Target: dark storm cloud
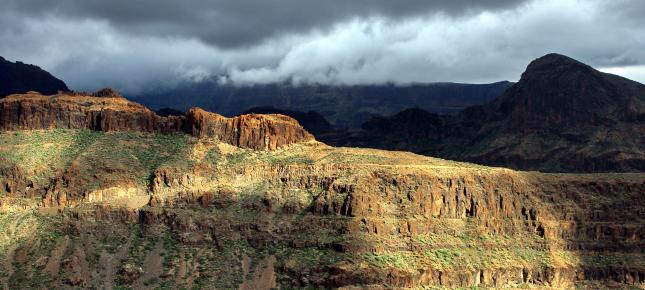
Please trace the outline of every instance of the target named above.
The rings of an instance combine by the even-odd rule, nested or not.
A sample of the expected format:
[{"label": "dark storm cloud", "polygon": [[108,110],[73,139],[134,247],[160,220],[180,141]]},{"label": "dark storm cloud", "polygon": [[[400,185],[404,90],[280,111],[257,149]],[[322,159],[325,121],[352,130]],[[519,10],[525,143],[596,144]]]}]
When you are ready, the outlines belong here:
[{"label": "dark storm cloud", "polygon": [[389,82],[399,83],[452,81],[461,82],[487,82],[517,79],[531,60],[550,52],[566,54],[598,68],[645,82],[645,1],[633,0],[422,1],[380,0],[282,0],[212,0],[157,1],[151,0],[0,0],[0,56],[39,65],[65,80],[71,88],[85,90],[111,86],[130,94],[212,77],[237,84],[248,84],[289,81],[334,84],[365,84]]},{"label": "dark storm cloud", "polygon": [[494,10],[520,4],[524,1],[509,0],[472,1],[468,0],[418,0],[404,1],[382,0],[280,0],[276,1],[260,0],[193,0],[180,1],[138,0],[109,0],[3,0],[8,2],[2,8],[6,11],[12,11],[27,16],[39,18],[48,16],[80,19],[84,18],[107,21],[113,26],[124,32],[140,35],[183,37],[195,37],[207,43],[226,48],[254,44],[267,38],[289,33],[298,33],[316,29],[324,29],[337,22],[349,19],[378,15],[396,19],[432,13],[444,13],[452,15],[460,15],[485,10]]}]

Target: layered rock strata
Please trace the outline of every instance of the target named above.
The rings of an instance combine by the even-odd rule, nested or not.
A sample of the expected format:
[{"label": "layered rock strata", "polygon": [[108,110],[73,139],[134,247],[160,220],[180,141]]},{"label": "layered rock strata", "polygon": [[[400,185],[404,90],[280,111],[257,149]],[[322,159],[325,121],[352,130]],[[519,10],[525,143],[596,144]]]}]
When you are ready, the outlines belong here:
[{"label": "layered rock strata", "polygon": [[313,140],[313,136],[306,131],[292,118],[281,115],[262,115],[252,114],[228,118],[196,108],[191,109],[186,116],[173,116],[161,117],[142,105],[129,101],[107,88],[93,95],[65,94],[46,96],[33,92],[22,95],[12,95],[0,100],[0,130],[29,130],[63,128],[68,129],[86,129],[109,132],[114,131],[133,131],[155,133],[186,132],[198,137],[213,137],[233,145],[245,148],[273,150],[284,145]]}]

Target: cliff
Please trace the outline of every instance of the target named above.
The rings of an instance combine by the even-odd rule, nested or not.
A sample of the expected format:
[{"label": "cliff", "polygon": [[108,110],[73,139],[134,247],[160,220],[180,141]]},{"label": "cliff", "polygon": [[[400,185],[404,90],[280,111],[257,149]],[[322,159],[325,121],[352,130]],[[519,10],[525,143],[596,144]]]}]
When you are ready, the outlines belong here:
[{"label": "cliff", "polygon": [[293,143],[314,140],[314,137],[300,126],[297,121],[289,117],[283,115],[273,114],[262,115],[258,114],[253,114],[243,115],[231,118],[227,118],[217,114],[208,112],[198,108],[192,108],[186,114],[186,123],[190,131],[194,136],[203,137],[216,137],[225,142],[233,145],[245,148],[250,148],[258,150],[274,150],[282,146]]},{"label": "cliff", "polygon": [[66,94],[46,96],[34,92],[22,95],[10,95],[0,101],[0,130],[27,130],[60,128],[71,129],[86,129],[102,131],[115,131],[128,130],[145,132],[172,131],[181,129],[181,121],[158,117],[155,113],[141,105],[129,101],[121,97],[96,97],[89,95],[66,95]]},{"label": "cliff", "polygon": [[195,136],[217,138],[232,145],[261,150],[267,149],[271,150],[293,143],[313,140],[313,136],[304,130],[295,120],[283,115],[244,115],[232,118],[228,118],[196,108],[189,111],[186,116],[172,116],[162,117],[142,105],[129,101],[111,89],[104,89],[94,94],[74,93],[65,93],[57,95],[45,96],[35,92],[19,95],[12,95],[0,100],[0,130],[73,129],[85,129],[108,132],[115,131],[128,131],[156,133],[187,132]]},{"label": "cliff", "polygon": [[580,288],[600,289],[615,285],[638,286],[645,282],[643,204],[645,189],[644,174],[545,174],[479,166],[406,153],[354,148],[332,148],[316,142],[300,143],[270,151],[257,151],[184,134],[153,134],[118,131],[109,133],[75,130],[21,133],[1,132],[0,157],[6,158],[0,173],[0,222],[7,231],[0,236],[1,282],[9,288],[39,288],[42,280],[56,288],[125,287],[139,288],[156,287],[188,288],[199,287],[220,289],[329,288],[497,287],[515,287],[519,289]]}]

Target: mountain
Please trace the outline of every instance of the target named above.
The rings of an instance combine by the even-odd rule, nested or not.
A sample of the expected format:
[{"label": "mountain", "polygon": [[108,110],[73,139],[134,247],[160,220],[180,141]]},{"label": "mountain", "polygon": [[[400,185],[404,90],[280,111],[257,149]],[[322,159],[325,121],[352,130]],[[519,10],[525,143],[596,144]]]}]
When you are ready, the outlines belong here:
[{"label": "mountain", "polygon": [[70,91],[65,83],[37,66],[23,63],[19,61],[14,63],[0,57],[0,98],[15,93],[25,93],[31,91],[36,91],[48,95],[57,93],[59,91]]},{"label": "mountain", "polygon": [[[380,289],[451,288],[582,289],[633,288],[645,283],[645,174],[550,174],[517,171],[416,155],[412,153],[360,148],[335,148],[316,141],[293,119],[283,115],[245,115],[229,118],[194,107],[184,114],[163,117],[107,88],[94,94],[65,93],[49,96],[33,93],[8,96],[0,101],[0,285],[4,289],[42,289],[44,284],[53,289]],[[444,118],[413,108],[398,115],[396,121],[417,130],[398,128],[380,118],[366,124],[364,129],[393,130],[414,137],[419,134],[436,135],[446,123]]]},{"label": "mountain", "polygon": [[193,106],[200,106],[227,116],[237,115],[254,107],[272,107],[286,110],[307,112],[312,111],[318,112],[335,127],[359,128],[362,123],[374,116],[387,116],[410,107],[417,107],[440,114],[455,114],[469,106],[484,104],[498,96],[513,83],[501,82],[489,84],[464,84],[450,83],[416,84],[403,86],[395,85],[364,85],[348,86],[308,85],[296,86],[285,84],[276,84],[244,86],[220,85],[214,79],[200,82],[182,84],[171,90],[147,93],[132,98],[154,109],[168,107],[180,110],[186,110]]},{"label": "mountain", "polygon": [[317,112],[313,111],[304,112],[291,110],[278,109],[270,106],[264,107],[257,107],[251,108],[242,114],[279,114],[288,116],[295,119],[300,124],[309,132],[315,135],[319,134],[323,134],[332,131],[334,128],[322,115]]},{"label": "mountain", "polygon": [[[446,158],[520,169],[565,172],[645,171],[645,89],[645,85],[617,76],[600,72],[587,65],[565,56],[557,54],[548,54],[531,62],[519,81],[490,103],[468,108],[456,116],[439,116],[425,112],[416,112],[415,116],[421,121],[410,122],[410,112],[402,112],[389,118],[378,118],[366,123],[362,131],[328,137],[329,143],[340,145],[365,146],[413,151]],[[413,125],[412,130],[407,129],[393,130]],[[421,129],[424,123],[431,129]]]}]

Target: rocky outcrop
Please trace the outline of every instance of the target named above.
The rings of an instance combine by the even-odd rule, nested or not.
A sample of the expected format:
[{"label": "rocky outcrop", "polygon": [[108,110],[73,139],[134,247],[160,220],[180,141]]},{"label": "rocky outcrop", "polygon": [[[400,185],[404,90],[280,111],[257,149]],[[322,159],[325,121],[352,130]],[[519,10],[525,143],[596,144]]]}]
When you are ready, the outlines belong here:
[{"label": "rocky outcrop", "polygon": [[198,108],[193,108],[186,113],[186,124],[188,129],[194,136],[201,137],[216,137],[225,142],[239,147],[260,150],[272,150],[285,145],[294,143],[314,140],[314,137],[298,124],[298,122],[287,116],[274,114],[268,115],[249,114],[231,118],[227,118],[217,114],[208,112]]},{"label": "rocky outcrop", "polygon": [[[264,245],[281,241],[293,248],[329,248],[349,255],[404,253],[426,253],[445,247],[451,248],[451,255],[463,255],[459,240],[446,245],[439,241],[424,243],[415,242],[418,237],[466,236],[466,248],[484,248],[477,251],[500,252],[495,244],[476,245],[478,240],[490,237],[522,237],[514,244],[506,245],[499,255],[507,255],[503,251],[516,249],[524,255],[528,251],[566,252],[581,261],[574,265],[560,262],[555,258],[547,258],[538,264],[486,265],[455,269],[419,264],[418,268],[409,269],[391,265],[384,267],[362,264],[341,262],[325,268],[309,268],[303,273],[285,266],[280,269],[285,283],[291,287],[319,286],[334,287],[365,285],[388,285],[394,287],[416,287],[423,285],[450,287],[503,287],[510,284],[534,284],[555,287],[571,287],[578,282],[588,280],[616,281],[620,283],[637,284],[645,281],[645,269],[630,260],[639,258],[645,242],[641,203],[625,204],[630,200],[639,200],[645,190],[645,183],[640,175],[618,177],[580,176],[555,176],[504,171],[486,173],[462,172],[450,176],[400,168],[391,170],[363,165],[311,166],[276,166],[246,167],[232,175],[249,182],[268,182],[286,191],[320,189],[321,193],[303,202],[301,207],[295,206],[278,193],[257,192],[258,198],[249,204],[239,193],[221,190],[198,193],[184,183],[166,182],[159,186],[189,191],[180,194],[173,200],[153,198],[153,208],[143,214],[146,223],[164,223],[183,231],[209,231],[213,223],[194,216],[179,216],[162,209],[172,206],[195,206],[225,210],[235,208],[236,204],[262,215],[280,215],[298,214],[298,219],[306,219],[305,225],[284,224],[282,220],[257,221],[251,224],[226,223],[217,233],[241,234],[255,244]],[[344,239],[325,242],[297,240],[295,234],[313,225],[321,232],[344,233]],[[414,263],[427,253],[400,263]],[[183,177],[177,179],[198,180],[197,176]],[[338,178],[346,173],[356,179]],[[164,175],[163,180],[175,180],[170,175]],[[390,242],[375,242],[382,238]],[[464,230],[470,224],[473,230]]]},{"label": "rocky outcrop", "polygon": [[28,177],[19,166],[15,165],[11,165],[11,161],[4,158],[0,158],[0,194],[12,197],[23,196],[28,196],[27,191],[33,188],[33,183],[27,179]]},{"label": "rocky outcrop", "polygon": [[[589,175],[556,176],[508,171],[480,172],[466,170],[446,175],[438,171],[411,170],[403,168],[386,169],[376,165],[335,165],[247,166],[234,170],[224,169],[216,173],[226,185],[237,178],[251,183],[264,182],[279,192],[259,191],[250,194],[227,189],[207,190],[203,187],[191,187],[192,183],[203,178],[207,171],[185,172],[162,171],[156,177],[156,192],[148,207],[135,212],[111,210],[93,212],[83,211],[77,220],[95,219],[134,222],[153,227],[165,226],[177,233],[177,242],[190,247],[224,249],[226,238],[237,237],[252,248],[285,247],[293,252],[325,249],[336,255],[358,257],[365,255],[401,255],[421,253],[413,259],[386,265],[344,261],[298,268],[280,256],[280,284],[288,288],[381,285],[409,288],[427,285],[446,287],[502,287],[512,284],[540,285],[554,287],[571,287],[578,282],[590,280],[612,281],[628,284],[645,282],[645,269],[635,259],[642,257],[644,242],[641,203],[628,201],[642,200],[645,184],[641,175],[605,177]],[[415,262],[429,253],[448,251],[448,259],[468,259],[469,248],[474,251],[473,261],[480,255],[502,260],[507,259],[509,254],[520,255],[527,260],[510,265],[491,262],[456,268]],[[548,253],[556,257],[560,251],[580,261],[575,264],[562,263],[548,255],[532,263],[535,253]],[[317,190],[321,192],[296,203],[287,198],[286,191],[304,191]],[[421,237],[436,237],[437,241],[421,242]],[[208,275],[208,270],[202,268],[199,275]],[[500,244],[496,239],[512,241]]]},{"label": "rocky outcrop", "polygon": [[34,92],[22,95],[12,95],[0,100],[0,130],[27,130],[61,128],[74,129],[87,129],[101,131],[132,131],[156,133],[186,132],[198,137],[217,138],[232,145],[259,150],[273,150],[282,146],[298,142],[314,140],[313,136],[304,129],[292,118],[281,115],[265,115],[251,114],[228,118],[196,108],[192,109],[184,116],[171,115],[163,117],[143,106],[125,99],[113,89],[103,89],[94,94],[76,93],[69,93],[47,96]]},{"label": "rocky outcrop", "polygon": [[126,130],[146,132],[171,132],[181,130],[182,120],[176,117],[160,117],[150,110],[141,105],[127,100],[119,96],[106,95],[101,97],[60,94],[61,95],[45,96],[34,92],[23,95],[12,95],[0,100],[0,130],[27,130],[60,128],[75,129],[86,129],[102,131],[121,131]]},{"label": "rocky outcrop", "polygon": [[25,93],[29,91],[37,91],[47,95],[54,94],[60,91],[67,91],[69,90],[65,83],[35,65],[25,64],[21,62],[11,62],[6,60],[0,56],[0,99],[10,94]]}]

